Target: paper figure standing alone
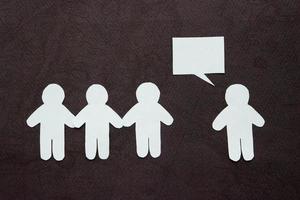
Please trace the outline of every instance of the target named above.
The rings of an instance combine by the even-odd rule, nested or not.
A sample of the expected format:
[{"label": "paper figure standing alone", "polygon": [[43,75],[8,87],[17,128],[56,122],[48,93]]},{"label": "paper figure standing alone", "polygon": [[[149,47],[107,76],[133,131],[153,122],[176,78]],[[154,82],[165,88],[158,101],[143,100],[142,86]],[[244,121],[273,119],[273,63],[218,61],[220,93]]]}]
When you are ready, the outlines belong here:
[{"label": "paper figure standing alone", "polygon": [[106,104],[108,100],[108,94],[105,88],[101,85],[97,84],[92,84],[88,89],[86,93],[86,98],[88,105],[82,109],[76,117],[74,121],[75,127],[79,128],[85,123],[85,149],[86,157],[90,160],[94,159],[96,155],[98,148],[98,152],[100,159],[107,159],[109,156],[109,124],[111,123],[114,127],[118,128],[122,128],[122,120],[119,115]]},{"label": "paper figure standing alone", "polygon": [[171,125],[173,122],[173,118],[158,102],[160,96],[160,92],[158,88],[154,83],[147,82],[143,83],[137,88],[136,95],[138,103],[131,108],[123,118],[123,125],[128,127],[136,123],[136,141],[137,155],[142,158],[146,157],[149,151],[151,156],[155,158],[159,157],[161,153],[161,129],[160,131],[161,122],[167,125]]},{"label": "paper figure standing alone", "polygon": [[249,93],[248,89],[244,86],[240,84],[234,84],[227,88],[225,96],[225,99],[228,105],[221,113],[217,116],[212,125],[214,129],[218,131],[222,129],[226,126],[227,128],[227,136],[228,144],[229,158],[234,161],[238,161],[240,158],[242,153],[244,160],[249,161],[254,158],[253,135],[252,125],[254,124],[259,127],[263,126],[265,122],[261,115],[253,108],[248,104],[249,98]]},{"label": "paper figure standing alone", "polygon": [[54,84],[49,84],[44,90],[42,94],[42,99],[44,104],[34,111],[27,120],[28,126],[33,127],[40,123],[40,153],[41,159],[46,160],[50,159],[53,152],[53,157],[58,161],[64,160],[65,154],[65,150],[64,125],[66,125],[73,129],[73,124],[74,116],[62,103],[64,99],[65,95],[63,90],[60,85]]}]

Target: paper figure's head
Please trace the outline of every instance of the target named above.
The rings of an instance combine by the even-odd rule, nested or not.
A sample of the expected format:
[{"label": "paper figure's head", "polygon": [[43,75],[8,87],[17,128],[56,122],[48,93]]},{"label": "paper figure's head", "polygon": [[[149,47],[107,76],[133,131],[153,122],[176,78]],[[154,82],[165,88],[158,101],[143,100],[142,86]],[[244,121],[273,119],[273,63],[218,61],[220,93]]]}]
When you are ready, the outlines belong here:
[{"label": "paper figure's head", "polygon": [[248,104],[249,98],[249,92],[247,88],[243,85],[239,84],[236,84],[229,86],[226,91],[225,98],[225,99],[228,105],[241,105]]},{"label": "paper figure's head", "polygon": [[60,85],[56,84],[50,84],[43,90],[42,97],[42,101],[46,104],[61,104],[63,101],[65,97],[64,91],[62,87]]},{"label": "paper figure's head", "polygon": [[88,104],[105,104],[108,100],[108,95],[107,91],[102,85],[98,84],[93,84],[88,88],[86,93],[86,97]]},{"label": "paper figure's head", "polygon": [[154,102],[158,102],[160,95],[160,91],[158,87],[153,83],[149,82],[145,82],[147,83],[143,83],[140,85],[139,86],[136,91],[136,95],[138,102],[149,103]]}]

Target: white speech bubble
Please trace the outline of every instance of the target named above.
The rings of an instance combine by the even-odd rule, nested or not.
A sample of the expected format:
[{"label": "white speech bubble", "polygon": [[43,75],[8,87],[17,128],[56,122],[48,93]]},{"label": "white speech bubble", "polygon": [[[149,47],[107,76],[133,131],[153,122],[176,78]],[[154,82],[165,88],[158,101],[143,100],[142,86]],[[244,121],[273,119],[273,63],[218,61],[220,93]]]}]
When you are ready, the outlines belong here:
[{"label": "white speech bubble", "polygon": [[173,48],[173,75],[189,75],[193,74],[197,76],[210,84],[214,85],[208,78],[205,74],[220,73],[225,73],[224,48],[224,36],[218,37],[178,37],[172,38]]}]

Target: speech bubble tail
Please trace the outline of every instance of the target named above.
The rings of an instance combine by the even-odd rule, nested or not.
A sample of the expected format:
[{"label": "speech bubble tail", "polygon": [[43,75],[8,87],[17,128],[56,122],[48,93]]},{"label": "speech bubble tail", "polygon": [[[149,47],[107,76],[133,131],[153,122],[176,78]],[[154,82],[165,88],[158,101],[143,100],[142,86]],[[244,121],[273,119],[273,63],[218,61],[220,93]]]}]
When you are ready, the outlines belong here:
[{"label": "speech bubble tail", "polygon": [[215,86],[207,76],[203,73],[199,73],[195,74],[196,76],[205,81],[214,86]]}]

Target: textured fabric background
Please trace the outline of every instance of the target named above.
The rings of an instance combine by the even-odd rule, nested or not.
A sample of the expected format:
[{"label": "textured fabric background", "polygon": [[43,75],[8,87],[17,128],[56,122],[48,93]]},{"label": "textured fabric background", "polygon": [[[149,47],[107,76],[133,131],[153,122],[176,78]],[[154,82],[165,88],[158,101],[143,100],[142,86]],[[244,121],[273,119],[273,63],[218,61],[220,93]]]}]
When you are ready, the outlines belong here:
[{"label": "textured fabric background", "polygon": [[[56,0],[1,0],[0,5],[0,156],[0,200],[106,199],[196,199],[214,200],[225,199],[234,200],[299,199],[300,159],[299,151],[300,75],[300,2],[296,0],[177,0],[131,0],[126,1]],[[86,105],[85,96],[86,89],[93,83],[103,84],[109,92],[108,104],[122,116],[136,103],[135,92],[137,86],[144,81],[154,81],[161,89],[160,103],[167,108],[176,120],[171,127],[162,126],[162,155],[157,159],[150,158],[140,159],[136,156],[134,127],[118,129],[111,128],[111,151],[109,159],[105,161],[98,159],[89,162],[84,156],[84,128],[78,129],[66,128],[66,158],[61,162],[41,160],[39,154],[39,127],[29,128],[24,121],[41,103],[41,92],[48,83],[58,83],[65,89],[66,97],[64,103],[75,115]],[[255,159],[250,162],[241,161],[237,163],[229,161],[227,151],[226,131],[216,132],[211,128],[212,121],[225,106],[224,95],[226,88],[233,83],[245,84],[250,90],[250,104],[262,114],[266,121],[264,128],[254,128]],[[226,75],[208,75],[216,86],[212,86],[194,76],[172,76],[172,51],[171,38],[175,36],[216,36],[225,35]]]}]

